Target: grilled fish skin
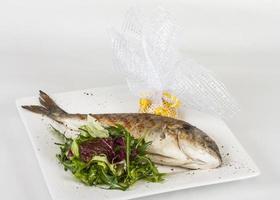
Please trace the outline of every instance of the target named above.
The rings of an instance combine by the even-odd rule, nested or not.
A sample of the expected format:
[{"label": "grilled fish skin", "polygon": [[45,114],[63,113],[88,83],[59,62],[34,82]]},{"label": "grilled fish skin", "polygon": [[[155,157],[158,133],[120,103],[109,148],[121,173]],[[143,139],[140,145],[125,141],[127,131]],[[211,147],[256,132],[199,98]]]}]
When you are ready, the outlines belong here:
[{"label": "grilled fish skin", "polygon": [[[123,126],[136,138],[142,137],[144,135],[146,141],[153,141],[148,150],[149,155],[152,161],[158,164],[181,167],[191,169],[210,169],[219,167],[222,163],[222,159],[217,144],[208,135],[201,130],[184,121],[152,114],[142,113],[115,113],[111,114],[89,114],[100,122],[107,125],[121,124]],[[35,113],[44,115],[50,118],[62,127],[64,128],[64,133],[69,135],[78,134],[78,127],[86,123],[88,114],[72,114],[68,113],[62,109],[44,92],[40,91],[40,95],[39,100],[41,105],[28,105],[21,107]]]}]

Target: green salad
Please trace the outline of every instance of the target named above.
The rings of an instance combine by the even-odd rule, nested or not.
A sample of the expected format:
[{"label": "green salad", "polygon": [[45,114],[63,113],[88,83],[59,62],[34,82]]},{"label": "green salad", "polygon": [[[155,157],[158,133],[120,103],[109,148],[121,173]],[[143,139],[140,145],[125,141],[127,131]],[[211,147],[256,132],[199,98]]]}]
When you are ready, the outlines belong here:
[{"label": "green salad", "polygon": [[150,182],[159,182],[163,180],[164,174],[159,172],[155,165],[147,156],[147,147],[152,143],[148,142],[145,142],[144,138],[135,138],[123,127],[119,125],[105,127],[95,120],[92,120],[85,125],[79,127],[79,134],[75,139],[67,138],[60,132],[57,129],[53,128],[54,131],[63,137],[65,143],[55,143],[60,146],[60,152],[57,157],[66,171],[69,170],[79,180],[85,184],[91,186],[97,186],[102,188],[126,190],[132,185],[139,180],[144,180]]}]

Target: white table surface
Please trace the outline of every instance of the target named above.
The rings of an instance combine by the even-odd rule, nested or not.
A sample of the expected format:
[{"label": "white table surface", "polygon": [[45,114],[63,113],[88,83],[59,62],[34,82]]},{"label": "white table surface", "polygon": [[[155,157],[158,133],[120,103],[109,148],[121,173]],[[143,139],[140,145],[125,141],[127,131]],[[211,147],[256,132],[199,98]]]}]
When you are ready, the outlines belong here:
[{"label": "white table surface", "polygon": [[[145,10],[157,5],[159,1],[145,0],[132,2],[127,0],[109,1],[77,0],[55,1],[9,0],[11,1],[0,1],[0,121],[1,128],[0,151],[0,199],[15,200],[51,200],[45,184],[28,137],[15,107],[15,99],[22,97],[36,95],[38,90],[42,89],[50,93],[67,91],[121,83],[125,83],[118,74],[112,70],[110,40],[105,28],[112,26],[119,27],[125,10],[132,5],[143,6]],[[155,199],[165,200],[170,199],[214,199],[259,199],[280,198],[280,134],[279,118],[280,108],[280,31],[279,27],[280,17],[280,4],[276,1],[251,1],[247,0],[229,1],[192,1],[175,0],[171,1],[163,1],[162,5],[168,8],[177,20],[178,24],[184,27],[181,49],[183,53],[192,57],[216,73],[219,78],[224,82],[240,104],[242,110],[237,117],[227,123],[263,173],[258,177],[246,180],[179,191],[145,198],[150,200]]]}]

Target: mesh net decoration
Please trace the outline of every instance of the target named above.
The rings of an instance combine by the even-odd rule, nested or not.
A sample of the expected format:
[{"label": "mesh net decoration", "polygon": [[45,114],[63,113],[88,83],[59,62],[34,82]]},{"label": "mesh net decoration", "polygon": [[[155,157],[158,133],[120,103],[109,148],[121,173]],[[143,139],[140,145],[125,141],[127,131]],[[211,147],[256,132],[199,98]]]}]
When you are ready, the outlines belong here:
[{"label": "mesh net decoration", "polygon": [[229,118],[233,116],[238,109],[237,104],[228,92],[223,84],[215,78],[211,72],[191,59],[185,56],[181,56],[178,50],[178,35],[179,29],[168,12],[162,8],[158,8],[152,12],[150,16],[145,16],[141,14],[140,10],[133,8],[128,11],[121,31],[112,30],[111,32],[113,51],[113,61],[114,67],[124,75],[131,92],[139,97],[139,112],[143,112],[157,114],[172,117],[178,117],[178,109],[183,106],[195,109],[222,118]]}]

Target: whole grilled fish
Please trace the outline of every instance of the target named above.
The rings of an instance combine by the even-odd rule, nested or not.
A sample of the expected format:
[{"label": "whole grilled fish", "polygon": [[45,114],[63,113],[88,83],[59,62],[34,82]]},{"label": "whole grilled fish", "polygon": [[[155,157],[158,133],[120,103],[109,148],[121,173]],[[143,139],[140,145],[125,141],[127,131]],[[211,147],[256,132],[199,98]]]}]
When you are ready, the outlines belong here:
[{"label": "whole grilled fish", "polygon": [[[136,139],[144,135],[145,137],[145,141],[152,141],[152,143],[148,149],[149,155],[152,161],[159,164],[171,166],[177,166],[192,169],[207,169],[219,167],[222,162],[221,156],[217,145],[210,137],[201,130],[184,121],[152,114],[140,113],[118,113],[114,114],[89,114],[94,118],[103,124],[110,125],[120,124],[126,128]],[[21,107],[32,112],[44,115],[55,121],[63,127],[65,135],[77,134],[79,125],[85,124],[88,114],[71,114],[66,112],[62,109],[44,92],[40,91],[40,96],[39,100],[42,106],[33,105]]]}]

